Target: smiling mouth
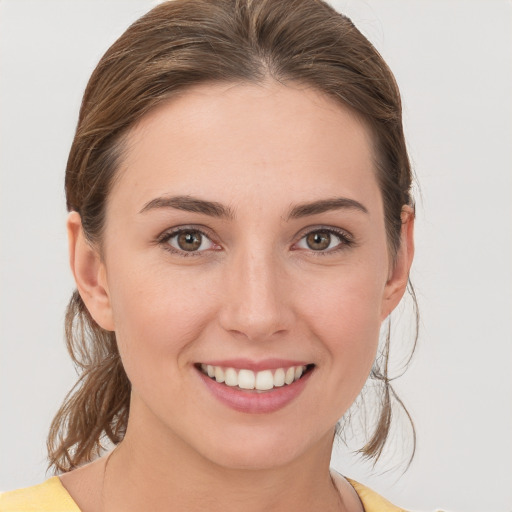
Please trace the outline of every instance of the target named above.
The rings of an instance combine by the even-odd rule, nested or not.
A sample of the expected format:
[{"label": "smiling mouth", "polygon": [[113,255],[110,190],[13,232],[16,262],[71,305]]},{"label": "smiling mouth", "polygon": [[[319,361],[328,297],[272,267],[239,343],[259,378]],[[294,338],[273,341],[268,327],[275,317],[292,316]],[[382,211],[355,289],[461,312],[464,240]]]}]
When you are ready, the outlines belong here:
[{"label": "smiling mouth", "polygon": [[285,367],[273,369],[269,369],[255,372],[249,369],[237,369],[230,367],[224,367],[197,363],[196,368],[213,380],[226,386],[246,391],[262,392],[290,385],[304,377],[308,373],[312,371],[315,365],[313,364]]}]

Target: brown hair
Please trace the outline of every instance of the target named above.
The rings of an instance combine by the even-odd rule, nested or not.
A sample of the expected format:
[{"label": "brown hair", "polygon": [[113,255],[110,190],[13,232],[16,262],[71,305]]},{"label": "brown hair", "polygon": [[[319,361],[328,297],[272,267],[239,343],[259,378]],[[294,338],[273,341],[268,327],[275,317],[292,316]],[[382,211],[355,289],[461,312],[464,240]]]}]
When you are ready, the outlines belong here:
[{"label": "brown hair", "polygon": [[[68,159],[65,182],[68,210],[80,213],[84,233],[89,242],[100,248],[105,215],[105,205],[123,153],[123,141],[129,129],[149,111],[179,92],[195,84],[210,82],[262,82],[269,78],[282,82],[300,82],[323,92],[355,110],[368,123],[374,135],[376,174],[383,197],[389,251],[395,255],[400,243],[402,205],[410,204],[411,171],[402,128],[400,95],[392,73],[377,51],[348,19],[320,0],[174,0],[157,6],[129,27],[105,54],[91,76],[82,101],[77,128]],[[93,459],[100,453],[105,437],[115,444],[123,439],[129,414],[130,384],[120,360],[114,332],[104,331],[92,318],[76,290],[65,313],[67,346],[81,377],[68,395],[52,423],[48,441],[50,467],[65,472]],[[362,451],[368,457],[379,457],[387,437],[391,418],[393,392],[388,379],[389,336],[382,357],[377,359],[370,377],[382,383],[381,410],[375,431]]]}]

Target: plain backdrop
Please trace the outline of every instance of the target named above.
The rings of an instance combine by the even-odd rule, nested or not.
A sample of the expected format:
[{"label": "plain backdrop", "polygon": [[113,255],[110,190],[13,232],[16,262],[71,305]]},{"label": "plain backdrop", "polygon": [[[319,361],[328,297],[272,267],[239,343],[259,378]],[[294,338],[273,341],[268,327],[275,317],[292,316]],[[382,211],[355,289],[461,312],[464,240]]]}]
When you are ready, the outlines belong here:
[{"label": "plain backdrop", "polygon": [[[512,390],[511,279],[512,99],[512,3],[504,0],[338,0],[332,4],[350,17],[382,54],[395,73],[403,95],[405,127],[410,153],[422,192],[417,191],[417,254],[412,273],[420,304],[422,323],[418,350],[408,372],[396,384],[415,421],[418,438],[417,457],[403,476],[402,437],[396,437],[395,448],[373,469],[340,449],[333,455],[333,466],[375,488],[389,499],[409,509],[429,511],[439,506],[454,512],[510,512],[512,508]],[[50,421],[76,376],[62,341],[64,309],[73,288],[67,262],[63,184],[64,169],[85,84],[100,56],[128,25],[157,2],[145,0],[0,0],[0,450],[0,491],[35,484],[46,478],[45,439]]]}]

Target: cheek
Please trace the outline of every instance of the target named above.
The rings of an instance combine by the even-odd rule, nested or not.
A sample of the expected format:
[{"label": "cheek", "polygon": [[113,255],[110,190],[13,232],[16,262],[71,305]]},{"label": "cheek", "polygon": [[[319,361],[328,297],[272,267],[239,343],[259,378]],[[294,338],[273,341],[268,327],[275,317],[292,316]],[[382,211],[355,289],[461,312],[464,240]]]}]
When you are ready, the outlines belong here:
[{"label": "cheek", "polygon": [[371,367],[377,347],[381,322],[380,315],[384,283],[382,274],[370,272],[366,269],[351,268],[346,272],[342,272],[325,282],[304,300],[304,314],[310,326],[311,331],[321,340],[329,355],[333,365],[343,369],[343,375],[367,374]]},{"label": "cheek", "polygon": [[211,296],[207,293],[210,283],[205,280],[182,275],[173,275],[167,267],[165,272],[147,265],[144,269],[125,271],[120,264],[112,275],[111,281],[117,284],[110,291],[116,334],[121,355],[128,375],[148,365],[156,370],[160,367],[168,378],[180,369],[180,363],[185,365],[187,350],[213,315]]}]

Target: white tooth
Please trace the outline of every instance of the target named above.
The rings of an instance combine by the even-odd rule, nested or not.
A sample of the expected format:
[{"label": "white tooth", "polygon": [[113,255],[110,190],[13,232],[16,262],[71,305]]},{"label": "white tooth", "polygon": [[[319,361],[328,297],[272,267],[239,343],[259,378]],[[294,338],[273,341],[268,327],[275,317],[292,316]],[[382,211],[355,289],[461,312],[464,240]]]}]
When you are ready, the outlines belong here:
[{"label": "white tooth", "polygon": [[280,387],[284,385],[285,381],[285,372],[283,368],[280,368],[275,371],[273,381],[274,379],[274,386],[276,387]]},{"label": "white tooth", "polygon": [[202,372],[206,374],[207,372],[207,365],[203,363],[200,365]]},{"label": "white tooth", "polygon": [[232,387],[238,386],[238,379],[236,371],[232,368],[227,368],[224,375],[225,380],[225,384]]},{"label": "white tooth", "polygon": [[297,380],[302,376],[303,371],[303,367],[301,366],[297,367],[296,366],[295,373],[294,377],[296,381]]},{"label": "white tooth", "polygon": [[295,375],[295,368],[293,367],[291,367],[287,369],[285,376],[285,382],[288,386],[290,384],[294,381]]},{"label": "white tooth", "polygon": [[215,367],[211,365],[207,365],[207,373],[209,377],[213,378],[215,375]]},{"label": "white tooth", "polygon": [[255,389],[255,382],[256,378],[254,372],[250,370],[245,369],[241,369],[238,374],[238,386],[242,389]]},{"label": "white tooth", "polygon": [[214,372],[215,380],[220,383],[224,382],[225,376],[224,377],[224,372],[221,367],[216,366],[215,368],[214,366]]},{"label": "white tooth", "polygon": [[256,378],[255,389],[260,390],[269,390],[273,388],[273,376],[271,370],[265,370],[257,373]]}]

